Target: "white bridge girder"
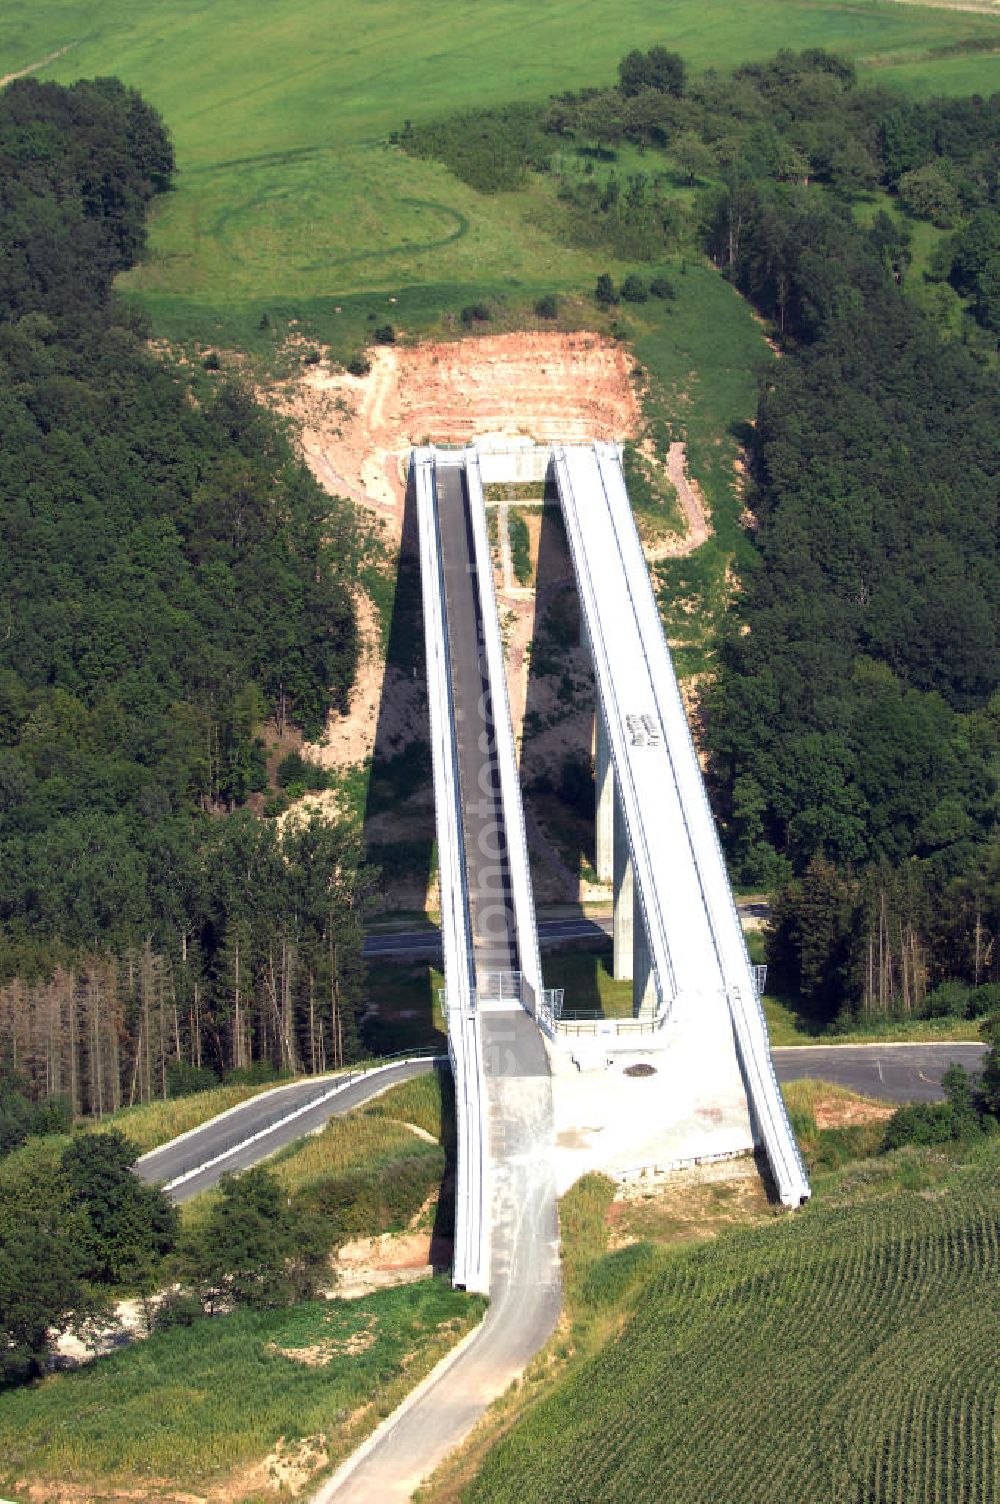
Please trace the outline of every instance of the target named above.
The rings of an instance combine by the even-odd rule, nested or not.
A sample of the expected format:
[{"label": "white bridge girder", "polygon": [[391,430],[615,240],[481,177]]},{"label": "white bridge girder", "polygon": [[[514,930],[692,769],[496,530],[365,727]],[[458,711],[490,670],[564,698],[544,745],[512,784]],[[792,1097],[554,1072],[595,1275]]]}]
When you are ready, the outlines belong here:
[{"label": "white bridge girder", "polygon": [[[661,1028],[680,1018],[696,1027],[703,1016],[706,1042],[719,1049],[718,1017],[726,1009],[757,1138],[765,1150],[781,1201],[796,1206],[809,1196],[808,1181],[774,1073],[767,1030],[715,826],[629,502],[618,445],[555,446],[553,463],[580,599],[584,638],[592,653],[598,702],[598,749],[604,734],[613,771],[615,823],[614,870],[616,910],[621,898],[633,913],[615,917],[615,975],[624,971],[626,946],[631,941],[638,1013],[650,1011]],[[606,782],[599,784],[599,798],[606,798]]]},{"label": "white bridge girder", "polygon": [[[615,884],[615,972],[633,976],[636,1019],[614,1027],[635,1043],[683,1047],[704,1071],[707,1093],[738,1066],[753,1123],[783,1203],[797,1206],[810,1190],[774,1075],[767,1032],[714,824],[636,530],[617,446],[555,446],[548,458],[554,471],[580,598],[582,632],[593,657],[597,698],[597,861],[599,875]],[[490,1118],[511,1095],[492,1056],[484,1062],[484,1019],[511,1005],[501,997],[477,998],[477,966],[510,966],[522,976],[521,1002],[556,1044],[562,1032],[543,991],[520,791],[508,705],[478,453],[414,450],[411,465],[419,521],[449,1038],[459,1118],[455,1282],[481,1291],[490,1289],[492,1186]],[[478,766],[467,722],[474,697],[469,685],[468,641],[449,642],[449,589],[458,613],[463,602],[455,580],[475,576],[479,669],[489,724],[479,741],[485,761],[476,776],[495,804],[504,855],[505,928],[500,946],[512,959],[488,961],[482,943],[481,857],[466,842],[479,838],[468,790]],[[534,1048],[522,1033],[520,1065],[514,1052],[510,1074],[515,1078]],[[467,541],[455,532],[455,506],[466,508]],[[447,494],[447,543],[443,555],[442,496]]]}]

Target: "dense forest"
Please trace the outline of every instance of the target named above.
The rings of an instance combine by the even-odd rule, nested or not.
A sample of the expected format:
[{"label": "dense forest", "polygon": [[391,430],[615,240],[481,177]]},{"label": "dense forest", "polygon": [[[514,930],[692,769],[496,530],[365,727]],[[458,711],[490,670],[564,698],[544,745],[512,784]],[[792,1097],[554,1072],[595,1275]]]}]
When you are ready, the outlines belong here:
[{"label": "dense forest", "polygon": [[366,534],[348,505],[330,501],[295,458],[283,433],[238,383],[193,378],[147,351],[143,327],[111,294],[112,277],[142,253],[147,202],[169,187],[174,153],[162,122],[136,93],[106,78],[65,88],[23,79],[0,93],[0,887],[0,1053],[27,1096],[66,1093],[74,1110],[101,1111],[167,1091],[169,1069],[222,1070],[328,1064],[355,1046],[360,970],[360,918],[367,882],[356,835],[335,825],[302,826],[284,835],[242,806],[267,783],[260,729],[267,719],[315,734],[350,690],[358,649],[351,587]]},{"label": "dense forest", "polygon": [[[657,48],[623,58],[616,86],[402,129],[397,139],[408,151],[437,157],[481,191],[510,190],[534,171],[555,179],[558,232],[639,261],[704,252],[770,322],[783,356],[763,377],[743,498],[756,550],[731,611],[705,713],[713,795],[737,881],[777,891],[769,955],[773,980],[826,1024],[855,1013],[988,1013],[1000,1004],[1000,842],[996,831],[1000,772],[1000,573],[997,464],[1000,406],[992,347],[1000,322],[1000,97],[914,101],[858,85],[852,65],[819,49],[691,77],[678,55]],[[942,232],[929,269],[911,277],[913,223],[928,220]],[[618,288],[604,275],[594,293],[604,306],[649,295],[641,275]],[[642,172],[619,169],[622,148],[641,150]]]},{"label": "dense forest", "polygon": [[[904,294],[906,226],[883,212],[866,231],[834,196],[787,185],[742,180],[719,194],[706,226],[709,252],[782,334],[786,353],[763,387],[751,446],[749,495],[759,562],[747,577],[709,707],[709,735],[734,864],[745,882],[779,884],[770,953],[775,978],[826,1022],[846,1011],[987,1013],[1000,1002],[1000,891],[997,803],[1000,743],[1000,568],[997,459],[1000,416],[995,369],[939,330]],[[885,177],[903,195],[908,177],[933,166],[976,204],[996,201],[999,111],[976,100],[898,109],[880,117],[874,137]]]}]

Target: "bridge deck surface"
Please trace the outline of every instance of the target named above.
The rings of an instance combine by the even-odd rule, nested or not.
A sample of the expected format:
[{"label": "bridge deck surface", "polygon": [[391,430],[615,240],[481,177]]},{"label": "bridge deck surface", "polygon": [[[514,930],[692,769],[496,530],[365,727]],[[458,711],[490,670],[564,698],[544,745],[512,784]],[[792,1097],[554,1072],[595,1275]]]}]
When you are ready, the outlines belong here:
[{"label": "bridge deck surface", "polygon": [[439,463],[436,469],[439,533],[445,584],[445,601],[450,654],[471,926],[476,972],[518,970],[516,935],[507,852],[507,839],[500,794],[500,781],[474,558],[463,467]]}]

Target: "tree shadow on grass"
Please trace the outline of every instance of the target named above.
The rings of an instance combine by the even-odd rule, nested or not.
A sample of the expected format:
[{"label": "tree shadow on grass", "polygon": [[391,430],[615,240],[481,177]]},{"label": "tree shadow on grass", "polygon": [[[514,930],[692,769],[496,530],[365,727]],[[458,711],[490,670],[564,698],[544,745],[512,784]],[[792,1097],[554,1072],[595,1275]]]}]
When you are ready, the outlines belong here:
[{"label": "tree shadow on grass", "polygon": [[445,1169],[443,1174],[431,1237],[429,1259],[435,1270],[445,1270],[451,1267],[453,1254],[456,1171],[456,1117],[454,1089],[451,1071],[447,1066],[439,1065],[437,1069],[441,1092],[442,1116],[442,1144],[445,1151]]}]

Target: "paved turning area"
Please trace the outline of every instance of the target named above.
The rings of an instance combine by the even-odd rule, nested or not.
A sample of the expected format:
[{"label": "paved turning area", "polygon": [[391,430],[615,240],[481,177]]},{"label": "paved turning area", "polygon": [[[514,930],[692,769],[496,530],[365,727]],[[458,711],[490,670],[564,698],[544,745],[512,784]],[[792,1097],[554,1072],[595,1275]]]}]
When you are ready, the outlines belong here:
[{"label": "paved turning area", "polygon": [[[143,1157],[136,1170],[145,1181],[165,1183],[234,1147],[239,1151],[223,1162],[207,1168],[169,1193],[179,1203],[217,1183],[224,1173],[261,1162],[279,1149],[322,1126],[329,1119],[360,1107],[394,1084],[442,1066],[430,1058],[395,1065],[385,1072],[357,1077],[345,1091],[329,1096],[337,1078],[308,1079],[266,1092]],[[884,1044],[774,1048],[773,1052],[779,1081],[818,1078],[882,1100],[896,1102],[942,1100],[940,1077],[953,1061],[972,1071],[979,1070],[986,1045],[971,1042],[935,1044]],[[509,1015],[496,1013],[483,1021],[497,1052],[511,1043],[503,1038]],[[308,1111],[292,1120],[290,1114],[303,1106]],[[519,1055],[528,1048],[521,1043]]]},{"label": "paved turning area", "polygon": [[815,1078],[891,1102],[936,1101],[943,1098],[939,1080],[949,1064],[956,1063],[973,1073],[981,1068],[985,1044],[956,1042],[941,1044],[896,1044],[804,1046],[777,1048],[773,1051],[778,1078],[783,1081]]}]

